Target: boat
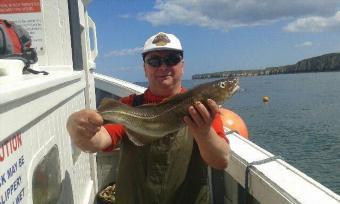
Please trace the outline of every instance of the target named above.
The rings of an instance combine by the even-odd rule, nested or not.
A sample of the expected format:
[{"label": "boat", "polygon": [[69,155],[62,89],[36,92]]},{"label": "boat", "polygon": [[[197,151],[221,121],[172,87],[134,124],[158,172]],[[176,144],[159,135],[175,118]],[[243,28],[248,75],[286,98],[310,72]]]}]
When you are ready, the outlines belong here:
[{"label": "boat", "polygon": [[[33,65],[33,69],[47,71],[48,75],[23,74],[19,71],[0,78],[0,204],[15,203],[73,203],[77,204],[96,203],[98,192],[110,183],[116,180],[116,171],[119,158],[119,148],[110,153],[88,153],[80,151],[71,141],[65,127],[68,116],[75,111],[86,108],[95,109],[101,98],[107,96],[118,98],[134,93],[142,93],[145,88],[132,83],[95,72],[95,60],[98,53],[95,24],[86,10],[89,0],[52,0],[48,1],[32,0],[16,0],[15,9],[0,10],[0,18],[12,20],[29,30],[38,54],[38,62]],[[286,162],[280,157],[269,152],[234,132],[226,129],[231,147],[231,158],[228,168],[222,171],[208,169],[210,186],[213,203],[235,204],[240,203],[306,203],[340,204],[340,196]],[[1,64],[10,66],[11,62],[2,60]]]}]

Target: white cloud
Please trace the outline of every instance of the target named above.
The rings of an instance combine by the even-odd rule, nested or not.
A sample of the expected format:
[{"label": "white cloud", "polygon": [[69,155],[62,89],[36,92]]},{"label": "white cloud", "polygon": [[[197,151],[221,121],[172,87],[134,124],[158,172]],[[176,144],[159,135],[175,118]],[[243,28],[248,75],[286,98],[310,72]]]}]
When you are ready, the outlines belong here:
[{"label": "white cloud", "polygon": [[134,48],[128,49],[118,50],[110,51],[109,53],[105,54],[104,53],[104,57],[121,56],[125,56],[129,55],[140,54],[143,48],[139,47]]},{"label": "white cloud", "polygon": [[141,14],[138,15],[139,19],[150,22],[153,26],[163,25],[178,24],[193,25],[226,31],[237,27],[246,26],[253,26],[270,24],[280,20],[292,20],[309,16],[326,16],[334,13],[339,5],[339,0],[287,0],[285,1],[279,0],[203,0],[158,0],[154,7],[155,11]]},{"label": "white cloud", "polygon": [[323,17],[315,16],[303,18],[298,19],[288,24],[284,29],[285,30],[289,32],[320,32],[338,29],[340,28],[340,11],[338,11],[334,16],[328,17]]},{"label": "white cloud", "polygon": [[309,41],[306,41],[300,44],[297,44],[296,47],[309,47],[313,46],[313,42]]}]

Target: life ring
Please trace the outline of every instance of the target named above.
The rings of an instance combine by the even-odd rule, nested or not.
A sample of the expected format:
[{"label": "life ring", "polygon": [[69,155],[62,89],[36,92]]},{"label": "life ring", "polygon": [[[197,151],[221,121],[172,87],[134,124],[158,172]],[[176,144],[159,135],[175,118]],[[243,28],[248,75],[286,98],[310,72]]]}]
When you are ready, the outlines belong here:
[{"label": "life ring", "polygon": [[234,130],[238,132],[239,134],[240,135],[247,139],[249,139],[249,136],[248,129],[245,123],[241,117],[237,114],[230,110],[224,108],[220,108],[221,118],[224,126],[231,130]]}]

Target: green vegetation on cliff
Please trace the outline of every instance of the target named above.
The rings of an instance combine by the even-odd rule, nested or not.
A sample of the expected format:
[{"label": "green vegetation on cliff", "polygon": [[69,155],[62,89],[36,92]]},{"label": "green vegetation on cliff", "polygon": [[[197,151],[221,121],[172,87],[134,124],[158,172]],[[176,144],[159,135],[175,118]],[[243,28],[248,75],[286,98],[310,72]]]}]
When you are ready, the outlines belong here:
[{"label": "green vegetation on cliff", "polygon": [[300,61],[295,64],[276,67],[268,67],[264,69],[250,70],[246,70],[224,71],[212,73],[198,74],[192,76],[192,79],[213,78],[218,78],[232,76],[257,76],[262,75],[285,74],[296,73],[317,72],[340,71],[340,53],[332,53],[324,55],[306,59]]}]

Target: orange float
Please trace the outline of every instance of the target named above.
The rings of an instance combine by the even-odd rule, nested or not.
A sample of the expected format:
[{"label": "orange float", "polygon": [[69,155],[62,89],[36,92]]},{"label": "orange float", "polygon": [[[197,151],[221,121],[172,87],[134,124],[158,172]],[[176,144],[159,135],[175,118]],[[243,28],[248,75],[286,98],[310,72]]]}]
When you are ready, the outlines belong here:
[{"label": "orange float", "polygon": [[242,136],[247,139],[249,138],[248,130],[246,125],[242,118],[237,114],[232,111],[229,110],[224,108],[220,108],[220,111],[223,124],[225,126],[231,130],[235,130],[236,131]]},{"label": "orange float", "polygon": [[263,102],[266,103],[270,102],[269,101],[269,96],[264,96],[263,98]]}]

